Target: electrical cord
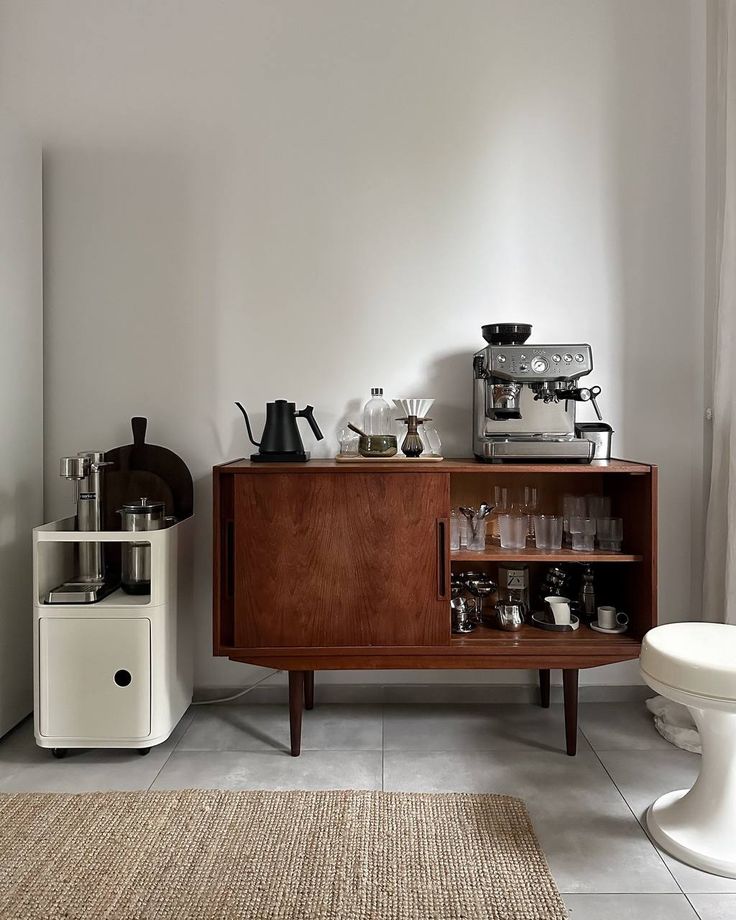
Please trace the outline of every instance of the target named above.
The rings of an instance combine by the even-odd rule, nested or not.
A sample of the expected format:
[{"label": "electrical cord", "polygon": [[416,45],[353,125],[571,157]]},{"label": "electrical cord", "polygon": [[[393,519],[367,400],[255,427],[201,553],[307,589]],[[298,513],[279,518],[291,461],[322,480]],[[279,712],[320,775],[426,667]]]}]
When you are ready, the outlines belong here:
[{"label": "electrical cord", "polygon": [[226,697],[192,702],[192,706],[208,705],[218,703],[223,703],[233,701],[245,695],[253,690],[269,679],[278,674],[283,673],[283,669],[278,669],[273,671],[252,685],[244,689],[233,695]]}]

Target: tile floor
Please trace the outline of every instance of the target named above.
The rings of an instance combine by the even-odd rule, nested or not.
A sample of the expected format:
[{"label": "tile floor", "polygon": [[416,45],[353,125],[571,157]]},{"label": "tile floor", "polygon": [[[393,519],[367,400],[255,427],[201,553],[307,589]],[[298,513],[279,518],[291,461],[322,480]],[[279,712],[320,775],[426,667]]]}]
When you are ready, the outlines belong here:
[{"label": "tile floor", "polygon": [[30,719],[0,741],[0,792],[208,787],[247,789],[305,789],[352,788],[421,791],[497,792],[520,796],[526,801],[546,856],[574,920],[734,920],[736,916],[736,881],[714,877],[687,867],[657,851],[642,828],[643,811],[658,794],[689,785],[697,773],[699,757],[672,748],[658,736],[642,703],[582,703],[578,757],[569,759],[563,752],[563,719],[560,706],[546,711],[530,705],[318,705],[315,711],[305,713],[302,757],[288,757],[288,720],[285,706],[214,705],[191,708],[171,739],[144,757],[125,751],[72,752],[60,762],[35,746]]}]

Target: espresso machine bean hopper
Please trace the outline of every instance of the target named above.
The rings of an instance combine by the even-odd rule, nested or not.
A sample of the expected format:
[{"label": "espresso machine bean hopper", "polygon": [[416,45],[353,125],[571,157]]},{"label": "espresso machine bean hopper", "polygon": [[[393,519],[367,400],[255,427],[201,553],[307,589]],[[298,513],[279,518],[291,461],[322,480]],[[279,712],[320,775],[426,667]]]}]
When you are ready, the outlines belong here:
[{"label": "espresso machine bean hopper", "polygon": [[[77,512],[76,529],[82,532],[94,532],[102,530],[104,517],[103,470],[113,464],[105,461],[103,452],[87,451],[74,456],[62,458],[60,462],[60,476],[74,483]],[[78,542],[78,576],[52,590],[47,597],[47,604],[61,604],[95,603],[114,591],[117,585],[106,578],[104,544],[99,542]]]},{"label": "espresso machine bean hopper", "polygon": [[[473,359],[474,384],[473,397],[474,453],[477,459],[489,462],[583,462],[610,459],[611,428],[603,422],[596,400],[601,387],[581,387],[578,381],[593,370],[592,350],[588,344],[535,345],[527,342],[533,329],[529,324],[502,323],[485,325],[481,329],[488,346],[476,353]],[[591,402],[599,421],[595,423],[576,423],[576,406],[586,402]]]}]

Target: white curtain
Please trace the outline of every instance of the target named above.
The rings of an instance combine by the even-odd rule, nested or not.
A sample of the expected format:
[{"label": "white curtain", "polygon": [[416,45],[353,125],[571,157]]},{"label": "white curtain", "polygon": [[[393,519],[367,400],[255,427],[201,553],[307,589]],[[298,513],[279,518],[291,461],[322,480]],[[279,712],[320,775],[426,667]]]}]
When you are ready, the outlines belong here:
[{"label": "white curtain", "polygon": [[718,284],[715,311],[714,338],[713,453],[709,502],[707,511],[703,602],[703,619],[736,624],[736,0],[719,0],[708,8],[715,18],[714,28],[716,62],[715,131],[714,181],[717,185],[718,211],[707,218],[716,222],[716,239]]},{"label": "white curtain", "polygon": [[[707,308],[715,307],[714,338],[713,443],[709,501],[707,509],[702,619],[736,625],[736,0],[711,0],[708,8],[710,45],[707,53],[715,55],[715,90],[708,102],[715,107],[712,127],[714,152],[709,167],[714,188],[715,206],[707,216],[715,232],[715,304],[707,304]],[[697,729],[687,708],[660,696],[647,701],[657,729],[667,740],[687,751],[701,752]]]}]

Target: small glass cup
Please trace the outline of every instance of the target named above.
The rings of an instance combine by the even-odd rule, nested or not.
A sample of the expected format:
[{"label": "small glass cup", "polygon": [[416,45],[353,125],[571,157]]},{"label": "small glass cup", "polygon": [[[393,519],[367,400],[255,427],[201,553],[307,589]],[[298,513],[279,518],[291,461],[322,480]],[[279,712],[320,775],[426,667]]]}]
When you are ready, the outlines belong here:
[{"label": "small glass cup", "polygon": [[569,523],[569,527],[572,539],[572,549],[576,551],[585,552],[593,552],[596,530],[596,519],[581,517],[576,516],[571,518]]},{"label": "small glass cup", "polygon": [[507,549],[521,549],[525,548],[528,528],[528,515],[524,514],[501,514],[498,516],[500,532],[500,543],[502,548]]},{"label": "small glass cup", "polygon": [[562,543],[563,521],[562,516],[556,515],[537,515],[533,516],[535,540],[537,549],[542,550],[552,551],[561,549]]},{"label": "small glass cup", "polygon": [[597,520],[597,535],[598,545],[601,550],[612,552],[621,552],[623,536],[623,520],[619,518],[604,517]]},{"label": "small glass cup", "polygon": [[340,445],[340,456],[347,457],[359,457],[359,435],[346,427],[340,430],[338,437]]}]

